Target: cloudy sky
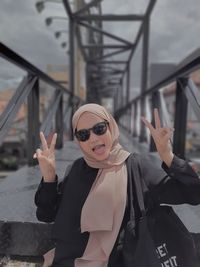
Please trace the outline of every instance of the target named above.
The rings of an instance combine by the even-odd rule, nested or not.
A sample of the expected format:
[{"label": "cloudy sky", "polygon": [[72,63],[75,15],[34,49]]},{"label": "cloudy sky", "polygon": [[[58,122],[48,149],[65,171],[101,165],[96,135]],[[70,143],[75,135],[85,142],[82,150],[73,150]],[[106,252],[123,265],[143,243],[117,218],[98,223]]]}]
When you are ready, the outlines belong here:
[{"label": "cloudy sky", "polygon": [[[55,31],[67,29],[67,21],[63,20],[54,20],[53,24],[48,28],[45,24],[45,18],[49,16],[66,16],[62,4],[46,3],[44,11],[39,14],[36,10],[35,6],[36,0],[0,0],[0,41],[12,49],[42,70],[46,71],[46,64],[68,64],[67,48],[61,48],[61,43],[68,40],[67,34],[63,34],[60,40],[56,40],[54,36]],[[155,62],[163,62],[178,63],[200,46],[200,40],[199,36],[200,28],[200,20],[199,16],[200,4],[200,0],[158,0],[151,17],[150,50],[150,63]],[[126,14],[143,13],[149,1],[147,0],[103,0],[102,5],[103,13]],[[0,58],[0,90],[11,87],[16,86],[25,73]],[[135,36],[139,25],[138,23],[118,23],[107,22],[103,24],[106,30],[129,40],[133,42]],[[132,70],[133,75],[140,69],[139,52],[132,64],[136,70]]]}]

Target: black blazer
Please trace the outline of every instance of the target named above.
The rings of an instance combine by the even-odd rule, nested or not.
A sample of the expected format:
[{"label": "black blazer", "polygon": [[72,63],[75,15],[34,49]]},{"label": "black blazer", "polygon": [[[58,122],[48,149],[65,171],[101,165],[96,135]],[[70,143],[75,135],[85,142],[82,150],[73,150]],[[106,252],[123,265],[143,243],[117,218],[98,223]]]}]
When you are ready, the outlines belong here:
[{"label": "black blazer", "polygon": [[[53,267],[74,267],[74,260],[82,256],[86,247],[89,237],[89,233],[81,233],[80,228],[80,219],[82,207],[86,199],[99,169],[92,168],[88,166],[83,158],[79,158],[74,162],[68,175],[59,184],[57,177],[55,182],[50,183],[46,183],[42,180],[35,195],[35,203],[37,207],[36,215],[39,220],[45,222],[54,222],[52,237],[55,241],[56,245],[56,252]],[[162,169],[151,162],[149,158],[137,154],[135,156],[140,157],[141,167],[140,169],[145,200],[146,202],[150,199],[157,203],[174,204],[182,204],[186,203],[196,205],[200,203],[200,181],[197,175],[186,161],[174,156],[170,169],[162,162]],[[128,204],[126,210],[120,231],[122,230],[128,219],[129,215]],[[137,219],[140,215],[138,210],[137,203],[134,203],[137,224]],[[114,262],[112,257],[109,260],[109,267],[116,267],[110,262]],[[117,246],[114,246],[111,256],[115,254],[114,251]]]}]

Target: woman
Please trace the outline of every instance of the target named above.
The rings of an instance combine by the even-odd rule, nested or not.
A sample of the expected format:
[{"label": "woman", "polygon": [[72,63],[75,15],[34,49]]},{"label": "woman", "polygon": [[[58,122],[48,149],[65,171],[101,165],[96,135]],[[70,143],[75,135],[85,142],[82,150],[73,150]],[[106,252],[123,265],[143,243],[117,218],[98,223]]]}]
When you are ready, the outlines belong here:
[{"label": "woman", "polygon": [[[37,157],[43,178],[36,193],[35,200],[37,207],[37,217],[40,221],[49,222],[55,221],[53,232],[53,238],[56,244],[55,255],[52,267],[123,267],[121,252],[117,250],[120,237],[129,217],[129,213],[127,197],[128,185],[127,163],[130,153],[119,144],[119,130],[114,118],[102,106],[95,104],[87,104],[82,106],[75,112],[72,122],[75,138],[83,153],[83,158],[77,159],[72,165],[68,174],[57,187],[57,178],[55,168],[55,160],[54,151],[56,139],[55,133],[49,148],[43,134],[40,134],[43,149],[38,149],[33,157]],[[160,202],[177,204],[186,202],[192,204],[200,204],[200,183],[198,177],[185,161],[176,157],[172,152],[170,142],[172,129],[161,126],[157,110],[154,111],[155,129],[145,118],[141,118],[149,130],[154,140],[160,157],[163,162],[162,168],[157,168],[147,159],[141,156],[142,168],[142,176],[145,182],[144,193],[151,191],[163,182],[162,193],[159,197]],[[133,203],[137,221],[140,216],[137,203]],[[169,175],[167,180],[165,174]]]}]

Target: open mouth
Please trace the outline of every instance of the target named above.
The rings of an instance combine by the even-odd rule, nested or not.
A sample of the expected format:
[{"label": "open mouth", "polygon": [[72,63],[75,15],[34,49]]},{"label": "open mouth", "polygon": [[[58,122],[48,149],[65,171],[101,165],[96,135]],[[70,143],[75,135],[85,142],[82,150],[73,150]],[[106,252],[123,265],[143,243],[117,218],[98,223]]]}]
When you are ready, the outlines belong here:
[{"label": "open mouth", "polygon": [[105,144],[100,144],[102,145],[97,145],[91,150],[97,154],[101,154],[105,152]]}]

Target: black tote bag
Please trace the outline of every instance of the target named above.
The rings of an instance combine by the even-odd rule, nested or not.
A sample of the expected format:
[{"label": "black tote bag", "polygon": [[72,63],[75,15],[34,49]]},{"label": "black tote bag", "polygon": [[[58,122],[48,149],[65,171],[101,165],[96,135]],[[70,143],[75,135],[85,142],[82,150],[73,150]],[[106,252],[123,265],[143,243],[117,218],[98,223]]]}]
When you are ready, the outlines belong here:
[{"label": "black tote bag", "polygon": [[[137,155],[132,154],[127,164],[128,166],[129,187],[130,219],[125,229],[123,249],[123,267],[200,267],[200,263],[197,256],[194,242],[190,233],[170,206],[164,206],[154,205],[156,206],[146,211],[144,204],[143,194],[139,169],[140,163],[139,159]],[[134,201],[137,201],[141,212],[141,216],[137,225],[135,225],[135,217],[133,205],[133,198],[137,198]],[[133,196],[133,181],[135,186],[136,196]]]}]

